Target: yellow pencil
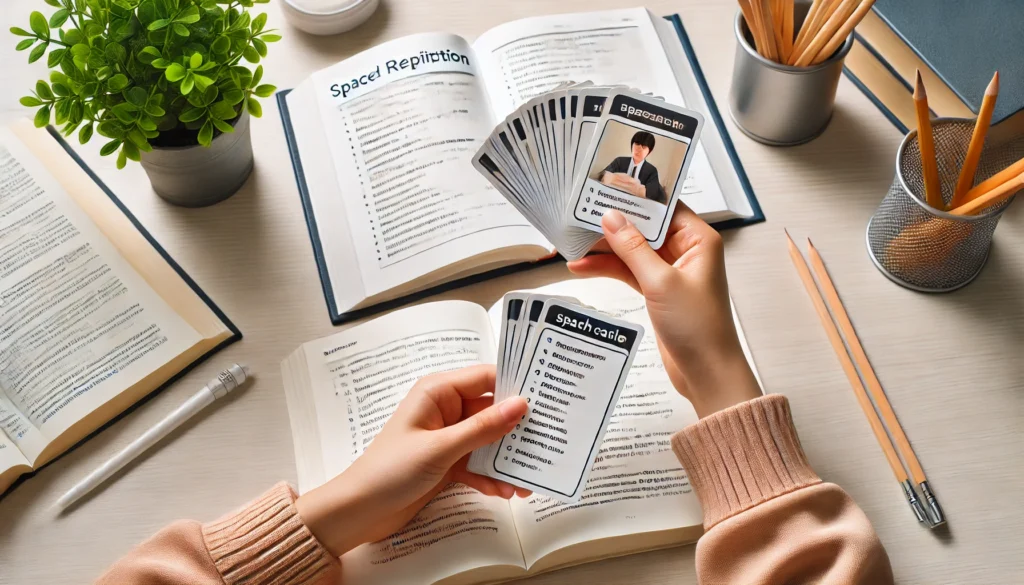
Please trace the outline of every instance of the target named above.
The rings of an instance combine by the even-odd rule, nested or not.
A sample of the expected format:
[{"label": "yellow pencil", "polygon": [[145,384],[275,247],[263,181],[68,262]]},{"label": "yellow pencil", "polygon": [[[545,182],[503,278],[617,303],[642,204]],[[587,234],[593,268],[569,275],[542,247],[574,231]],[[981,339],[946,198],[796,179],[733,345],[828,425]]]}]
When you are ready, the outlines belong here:
[{"label": "yellow pencil", "polygon": [[860,4],[842,26],[836,31],[828,42],[824,44],[812,61],[812,65],[822,62],[830,58],[845,41],[853,30],[866,15],[876,0],[863,0]]},{"label": "yellow pencil", "polygon": [[817,32],[793,63],[794,66],[803,67],[810,65],[821,49],[843,25],[852,13],[856,10],[859,0],[843,0]]},{"label": "yellow pencil", "polygon": [[927,96],[923,82],[919,71],[917,71],[913,96],[918,126],[918,139],[926,196],[926,203],[933,208],[939,210],[945,210],[939,179]]},{"label": "yellow pencil", "polygon": [[973,185],[974,178],[981,155],[999,92],[999,74],[997,70],[985,91],[983,99],[961,170],[949,207],[954,208],[958,207],[965,202],[964,197]]},{"label": "yellow pencil", "polygon": [[986,208],[998,204],[1012,196],[1018,191],[1024,188],[1024,173],[979,196],[951,210],[952,215],[973,215]]}]

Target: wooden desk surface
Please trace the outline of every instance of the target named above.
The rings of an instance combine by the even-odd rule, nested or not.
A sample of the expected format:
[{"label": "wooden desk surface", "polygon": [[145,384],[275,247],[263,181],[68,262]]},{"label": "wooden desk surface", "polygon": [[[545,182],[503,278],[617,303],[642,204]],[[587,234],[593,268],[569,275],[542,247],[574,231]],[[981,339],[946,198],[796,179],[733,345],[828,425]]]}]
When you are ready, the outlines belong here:
[{"label": "wooden desk surface", "polygon": [[[1019,583],[1024,571],[1020,526],[1024,525],[1024,361],[1024,205],[1015,205],[1000,223],[989,263],[976,282],[956,293],[924,296],[891,284],[872,265],[864,249],[865,224],[892,180],[894,152],[902,136],[844,76],[840,84],[834,118],[825,134],[808,145],[772,149],[749,140],[726,122],[769,221],[728,233],[726,240],[732,294],[767,391],[789,395],[806,454],[822,478],[842,485],[865,510],[886,546],[899,583]],[[79,148],[98,173],[244,332],[245,338],[133,413],[0,500],[0,583],[81,583],[90,580],[131,547],[176,518],[210,520],[280,481],[296,478],[279,362],[302,342],[337,331],[329,322],[276,107],[266,100],[263,119],[253,121],[256,172],[237,196],[212,208],[193,210],[174,208],[157,199],[137,163],[118,173],[113,158],[99,158],[98,143]],[[787,254],[782,227],[797,237],[811,236],[823,254],[874,365],[948,515],[949,529],[932,533],[915,522],[853,396]],[[313,71],[386,40],[428,30],[452,31],[472,38],[498,23],[532,15],[618,7],[614,0],[507,0],[502,2],[385,0],[370,22],[354,32],[331,38],[309,37],[287,26],[275,1],[267,7],[272,25],[284,29],[285,39],[271,48],[264,79],[283,88],[292,87]],[[71,485],[166,414],[231,361],[250,363],[258,378],[253,386],[196,418],[66,517],[56,518],[48,507]],[[655,14],[681,13],[718,104],[726,105],[735,45],[730,23],[737,5],[727,0],[650,1]],[[696,583],[693,546],[600,562],[532,579],[529,583]],[[25,114],[17,102],[44,73],[43,61],[29,66],[6,30],[13,25],[26,27],[30,10],[53,11],[39,0],[3,0],[0,10],[0,123]],[[440,295],[490,304],[508,289],[536,286],[568,276],[563,266],[550,266]]]}]

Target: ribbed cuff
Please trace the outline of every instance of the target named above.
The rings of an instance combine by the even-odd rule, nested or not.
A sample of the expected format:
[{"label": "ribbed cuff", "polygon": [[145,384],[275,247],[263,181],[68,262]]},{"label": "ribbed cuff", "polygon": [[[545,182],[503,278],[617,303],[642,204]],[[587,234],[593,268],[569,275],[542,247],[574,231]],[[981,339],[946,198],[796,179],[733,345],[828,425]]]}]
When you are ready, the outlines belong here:
[{"label": "ribbed cuff", "polygon": [[286,483],[280,483],[241,510],[216,521],[203,526],[203,536],[210,554],[226,585],[270,585],[311,585],[318,582],[329,573],[335,573],[340,564],[319,542],[301,520],[294,505],[296,494]]},{"label": "ribbed cuff", "polygon": [[675,434],[672,439],[673,449],[683,465],[703,507],[705,530],[730,517],[781,495],[822,482],[809,466],[792,422],[788,401],[783,395],[767,395],[713,414]]}]

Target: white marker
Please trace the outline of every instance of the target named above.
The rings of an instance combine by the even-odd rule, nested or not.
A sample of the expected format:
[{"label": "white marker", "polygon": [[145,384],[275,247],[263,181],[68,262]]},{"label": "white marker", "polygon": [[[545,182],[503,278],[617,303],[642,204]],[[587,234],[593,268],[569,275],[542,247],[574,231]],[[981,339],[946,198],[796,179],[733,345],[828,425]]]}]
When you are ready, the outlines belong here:
[{"label": "white marker", "polygon": [[250,369],[245,365],[233,364],[183,404],[73,487],[57,501],[55,507],[62,511],[94,489],[126,465],[170,433],[176,428],[219,398],[223,397],[244,383],[250,376]]}]

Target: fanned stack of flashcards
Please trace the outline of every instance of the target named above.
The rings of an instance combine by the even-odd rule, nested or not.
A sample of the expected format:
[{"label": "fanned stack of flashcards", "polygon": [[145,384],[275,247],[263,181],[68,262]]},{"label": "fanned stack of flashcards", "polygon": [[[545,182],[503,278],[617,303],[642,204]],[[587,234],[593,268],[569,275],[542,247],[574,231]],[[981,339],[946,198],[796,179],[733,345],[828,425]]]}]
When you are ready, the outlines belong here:
[{"label": "fanned stack of flashcards", "polygon": [[495,395],[495,402],[517,395],[526,398],[530,409],[510,433],[497,442],[474,451],[468,465],[468,470],[565,501],[579,501],[611,415],[644,333],[641,326],[580,306],[575,299],[523,293],[509,293],[503,297]]},{"label": "fanned stack of flashcards", "polygon": [[582,258],[601,237],[601,216],[610,209],[617,209],[638,227],[655,249],[662,245],[675,203],[678,198],[704,121],[700,114],[621,87],[584,84],[568,84],[527,102],[498,125],[473,158],[474,167],[569,260]]}]

